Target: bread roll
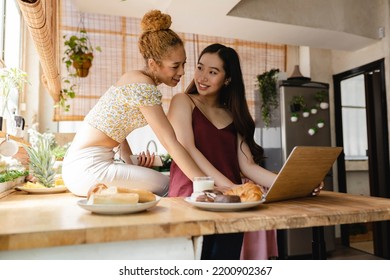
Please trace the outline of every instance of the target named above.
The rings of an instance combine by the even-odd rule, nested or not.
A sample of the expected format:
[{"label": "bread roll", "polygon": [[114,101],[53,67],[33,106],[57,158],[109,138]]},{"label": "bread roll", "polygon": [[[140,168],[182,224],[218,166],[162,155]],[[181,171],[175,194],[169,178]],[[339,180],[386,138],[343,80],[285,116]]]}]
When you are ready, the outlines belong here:
[{"label": "bread roll", "polygon": [[252,182],[248,182],[240,186],[230,189],[229,190],[224,192],[225,195],[236,195],[240,197],[242,203],[243,202],[249,202],[258,201],[262,199],[263,194],[260,187]]},{"label": "bread roll", "polygon": [[154,201],[156,200],[156,196],[151,192],[146,190],[140,189],[134,189],[123,187],[117,187],[119,193],[134,193],[139,195],[139,202],[142,203]]},{"label": "bread roll", "polygon": [[100,194],[94,194],[91,196],[93,200],[93,204],[137,204],[139,200],[139,198],[138,194],[132,193],[104,193]]},{"label": "bread roll", "polygon": [[87,196],[88,200],[92,195],[92,194],[96,194],[99,193],[104,190],[106,190],[109,188],[106,185],[102,184],[98,184],[90,188],[87,194]]},{"label": "bread roll", "polygon": [[156,200],[156,196],[151,192],[146,190],[138,189],[132,189],[124,187],[109,187],[104,184],[98,184],[90,188],[86,198],[90,199],[93,195],[95,204],[96,202],[96,198],[100,201],[104,200],[111,201],[118,201],[116,203],[121,203],[127,200],[129,204],[130,203],[134,203],[134,198],[137,197],[137,204],[138,202],[142,203],[154,201]]}]

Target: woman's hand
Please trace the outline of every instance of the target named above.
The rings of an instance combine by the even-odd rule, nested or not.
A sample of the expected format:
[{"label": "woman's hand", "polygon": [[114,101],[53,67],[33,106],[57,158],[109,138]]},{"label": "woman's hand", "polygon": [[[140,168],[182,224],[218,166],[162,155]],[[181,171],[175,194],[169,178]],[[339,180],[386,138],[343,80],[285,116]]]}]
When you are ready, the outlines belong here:
[{"label": "woman's hand", "polygon": [[[265,194],[268,192],[269,189],[270,188],[262,185],[257,184],[259,187],[262,193]],[[249,179],[245,177],[242,177],[242,183],[244,184],[249,182],[252,183],[256,184],[256,183]]]},{"label": "woman's hand", "polygon": [[240,186],[238,185],[233,185],[232,187],[224,186],[219,187],[215,186],[214,185],[214,190],[221,191],[219,192],[224,193],[228,190],[236,186]]},{"label": "woman's hand", "polygon": [[155,155],[153,152],[151,155],[149,151],[147,151],[145,152],[147,153],[143,152],[139,154],[137,160],[138,158],[138,165],[141,166],[151,168],[153,165],[154,160],[155,156]]},{"label": "woman's hand", "polygon": [[312,195],[312,196],[316,196],[320,194],[320,192],[324,187],[324,182],[322,181],[318,187],[313,190]]},{"label": "woman's hand", "polygon": [[234,184],[230,186],[222,186],[220,187],[214,186],[214,190],[220,191],[220,192],[224,193],[229,190],[234,188],[239,187],[244,185],[244,183],[242,184]]}]

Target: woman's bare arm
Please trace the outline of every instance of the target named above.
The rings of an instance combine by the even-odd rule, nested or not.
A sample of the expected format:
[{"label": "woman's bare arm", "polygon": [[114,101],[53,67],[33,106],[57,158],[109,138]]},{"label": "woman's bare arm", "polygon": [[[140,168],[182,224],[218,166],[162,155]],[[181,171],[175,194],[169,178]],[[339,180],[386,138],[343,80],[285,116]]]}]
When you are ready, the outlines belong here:
[{"label": "woman's bare arm", "polygon": [[276,174],[256,164],[253,159],[249,146],[245,142],[241,145],[242,138],[239,134],[238,139],[238,145],[237,150],[239,162],[240,169],[243,175],[247,178],[259,185],[269,188],[272,184],[276,178]]},{"label": "woman's bare arm", "polygon": [[205,174],[199,167],[192,158],[186,150],[177,139],[175,133],[162,108],[160,105],[155,105],[153,106],[147,106],[139,107],[142,113],[159,140],[184,173],[187,177],[193,180],[194,177],[198,177],[205,176]]},{"label": "woman's bare arm", "polygon": [[168,114],[168,118],[172,125],[177,136],[178,141],[181,143],[204,173],[209,176],[213,177],[216,187],[231,187],[235,185],[232,182],[214,167],[200,151],[196,148],[194,140],[194,136],[192,126],[192,107],[191,102],[187,96],[183,94],[178,94],[173,97],[171,102]]}]

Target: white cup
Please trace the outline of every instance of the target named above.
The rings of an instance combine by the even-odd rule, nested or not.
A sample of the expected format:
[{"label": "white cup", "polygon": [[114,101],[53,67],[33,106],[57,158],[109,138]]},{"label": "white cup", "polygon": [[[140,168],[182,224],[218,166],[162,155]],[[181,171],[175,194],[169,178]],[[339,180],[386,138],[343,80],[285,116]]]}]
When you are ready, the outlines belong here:
[{"label": "white cup", "polygon": [[214,181],[212,177],[195,177],[193,181],[193,192],[196,193],[202,192],[206,190],[212,190],[214,187]]},{"label": "white cup", "polygon": [[9,135],[7,133],[4,141],[0,143],[0,154],[4,156],[9,157],[13,156],[18,153],[19,147],[19,146],[16,141],[12,140],[9,139]]}]

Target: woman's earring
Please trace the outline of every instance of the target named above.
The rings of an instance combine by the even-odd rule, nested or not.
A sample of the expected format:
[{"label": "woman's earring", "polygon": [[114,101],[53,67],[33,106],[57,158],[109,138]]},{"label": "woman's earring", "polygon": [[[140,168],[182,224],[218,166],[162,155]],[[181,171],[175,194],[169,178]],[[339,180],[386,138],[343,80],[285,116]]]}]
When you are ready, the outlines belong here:
[{"label": "woman's earring", "polygon": [[225,84],[225,86],[228,86],[231,80],[230,78],[228,79],[226,79]]}]

